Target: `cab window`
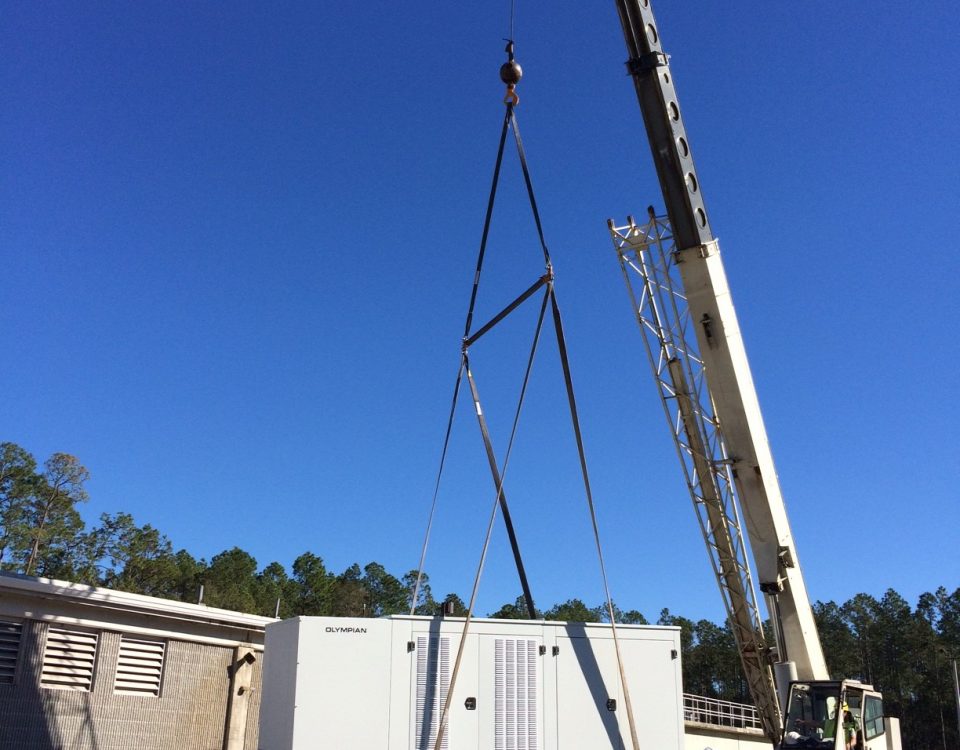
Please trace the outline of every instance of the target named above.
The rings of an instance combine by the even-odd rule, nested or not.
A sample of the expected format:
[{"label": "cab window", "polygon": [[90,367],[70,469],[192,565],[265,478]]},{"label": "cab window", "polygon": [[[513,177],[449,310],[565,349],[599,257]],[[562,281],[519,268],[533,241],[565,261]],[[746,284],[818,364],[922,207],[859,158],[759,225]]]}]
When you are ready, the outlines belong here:
[{"label": "cab window", "polygon": [[883,734],[884,730],[883,711],[882,700],[875,696],[865,696],[864,715],[864,726],[865,736],[867,740],[873,739]]},{"label": "cab window", "polygon": [[816,686],[801,683],[793,685],[790,694],[784,732],[783,745],[807,748],[833,748],[837,729],[840,693],[838,686]]}]

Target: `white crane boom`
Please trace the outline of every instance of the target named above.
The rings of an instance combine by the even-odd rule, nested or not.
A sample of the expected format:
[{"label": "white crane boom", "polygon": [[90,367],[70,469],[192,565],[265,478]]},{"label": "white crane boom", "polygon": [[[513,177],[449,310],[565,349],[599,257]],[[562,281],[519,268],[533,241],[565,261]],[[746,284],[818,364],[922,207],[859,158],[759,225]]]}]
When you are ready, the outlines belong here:
[{"label": "white crane boom", "polygon": [[709,389],[720,424],[756,567],[760,588],[774,603],[775,611],[770,614],[782,631],[777,640],[781,650],[778,660],[795,662],[798,679],[825,680],[829,677],[789,524],[744,346],[717,243],[711,244],[680,250],[679,268],[692,318],[697,322],[696,331]]},{"label": "white crane boom", "polygon": [[[677,249],[668,219],[654,216],[651,207],[649,223],[639,227],[631,217],[626,226],[610,228],[660,396],[724,604],[746,678],[765,732],[775,742],[782,730],[782,717],[774,677],[775,652],[765,640],[745,543],[737,497],[744,489],[739,477],[750,464],[728,445],[718,405],[711,396],[716,377],[707,355],[720,347],[717,335],[731,330],[717,325],[721,316],[733,312],[705,304],[715,274],[704,283],[706,261],[719,261],[715,242],[683,251]],[[693,297],[688,299],[686,284],[695,283]],[[814,630],[813,641],[819,647]]]},{"label": "white crane boom", "polygon": [[711,231],[667,58],[662,49],[659,31],[647,0],[617,0],[631,59],[628,65],[636,87],[678,254],[677,264],[703,362],[709,393],[723,436],[756,565],[761,591],[775,596],[786,653],[778,655],[796,662],[798,675],[804,679],[827,679],[828,675],[799,564],[741,335],[726,279],[717,242]]},{"label": "white crane boom", "polygon": [[[797,555],[717,241],[712,234],[668,63],[649,0],[616,0],[630,58],[626,64],[634,82],[669,218],[658,218],[651,206],[648,224],[639,227],[632,218],[622,228],[608,222],[670,427],[752,694],[766,733],[778,747],[836,750],[874,740],[890,750],[900,750],[899,722],[883,716],[882,696],[873,687],[854,680],[830,680]],[[741,527],[745,525],[761,589],[766,596],[778,648],[770,649],[764,637]],[[774,662],[794,668],[793,680],[779,697],[773,674]]]},{"label": "white crane boom", "polygon": [[[632,218],[622,228],[609,224],[661,397],[751,691],[767,735],[777,746],[836,750],[873,740],[892,750],[900,747],[899,722],[883,717],[882,696],[871,686],[852,680],[830,680],[797,555],[717,241],[712,234],[668,62],[649,0],[616,0],[630,58],[626,64],[634,82],[669,219],[657,218],[651,207],[649,222],[639,227]],[[741,514],[776,634],[777,649],[771,649],[764,638],[741,528]],[[773,676],[774,661],[794,667],[795,676],[781,701]]]}]

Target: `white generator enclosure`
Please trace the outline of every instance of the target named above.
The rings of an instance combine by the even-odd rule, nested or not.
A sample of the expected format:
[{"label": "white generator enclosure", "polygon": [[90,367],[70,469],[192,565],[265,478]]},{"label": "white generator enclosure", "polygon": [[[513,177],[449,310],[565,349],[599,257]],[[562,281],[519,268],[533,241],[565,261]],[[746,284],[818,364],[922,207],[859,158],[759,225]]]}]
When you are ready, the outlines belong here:
[{"label": "white generator enclosure", "polygon": [[[462,634],[463,618],[392,617],[377,619],[302,617],[268,625],[266,631],[259,745],[264,750],[432,750]],[[471,622],[442,745],[445,750],[612,750],[630,749],[629,728],[611,630],[607,625],[553,622],[479,619]],[[661,750],[683,750],[684,740],[678,627],[624,626],[617,627],[638,733],[643,747]]]}]

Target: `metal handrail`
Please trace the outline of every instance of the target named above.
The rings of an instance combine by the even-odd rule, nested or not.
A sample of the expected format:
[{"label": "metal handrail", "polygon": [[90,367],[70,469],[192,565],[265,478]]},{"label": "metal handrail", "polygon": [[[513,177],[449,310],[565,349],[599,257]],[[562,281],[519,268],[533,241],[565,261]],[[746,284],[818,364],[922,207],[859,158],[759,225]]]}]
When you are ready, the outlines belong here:
[{"label": "metal handrail", "polygon": [[759,715],[756,707],[752,705],[684,693],[683,700],[684,721],[689,722],[740,729],[763,731]]}]

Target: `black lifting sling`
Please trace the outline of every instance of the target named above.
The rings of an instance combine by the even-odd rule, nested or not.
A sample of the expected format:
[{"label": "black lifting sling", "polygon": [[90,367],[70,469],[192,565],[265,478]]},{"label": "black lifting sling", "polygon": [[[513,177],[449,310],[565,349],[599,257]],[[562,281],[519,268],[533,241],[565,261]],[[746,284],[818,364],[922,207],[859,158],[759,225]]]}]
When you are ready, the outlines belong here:
[{"label": "black lifting sling", "polygon": [[[523,73],[514,58],[513,42],[509,40],[506,49],[508,60],[500,69],[501,80],[506,84],[505,111],[463,336],[459,369],[456,377],[430,515],[411,606],[411,614],[415,612],[423,571],[424,561],[461,386],[465,374],[471,394],[496,492],[456,658],[438,725],[434,748],[440,750],[444,736],[483,569],[498,509],[502,512],[530,619],[536,619],[537,615],[503,487],[548,303],[551,312],[586,497],[598,556],[621,681],[633,748],[639,748],[631,701],[617,636],[613,603],[607,579],[573,387],[561,317],[554,287],[554,272],[544,234],[515,112],[519,99],[515,89]],[[473,331],[473,319],[508,131],[513,132],[526,189],[545,264],[545,273],[486,323]],[[469,348],[541,289],[544,291],[502,468],[498,464],[469,358]]]}]

